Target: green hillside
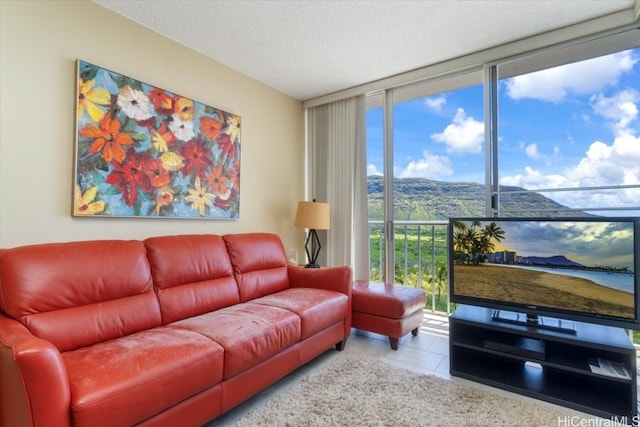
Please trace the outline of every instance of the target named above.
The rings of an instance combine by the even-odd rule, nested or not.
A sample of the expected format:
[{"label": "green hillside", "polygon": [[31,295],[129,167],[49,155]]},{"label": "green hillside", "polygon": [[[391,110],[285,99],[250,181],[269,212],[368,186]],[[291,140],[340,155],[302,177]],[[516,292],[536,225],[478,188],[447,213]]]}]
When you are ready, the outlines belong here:
[{"label": "green hillside", "polygon": [[[430,180],[423,178],[396,178],[394,182],[394,192],[395,220],[446,220],[450,217],[473,216],[485,216],[485,186],[477,183],[447,182]],[[505,216],[576,216],[575,212],[567,212],[566,207],[538,193],[517,193],[513,194],[501,194],[501,211],[518,210],[517,214]],[[368,176],[369,209],[369,220],[383,220],[383,176]],[[501,191],[516,191],[524,189],[517,187],[501,186]],[[542,213],[531,209],[545,209],[550,211]]]}]

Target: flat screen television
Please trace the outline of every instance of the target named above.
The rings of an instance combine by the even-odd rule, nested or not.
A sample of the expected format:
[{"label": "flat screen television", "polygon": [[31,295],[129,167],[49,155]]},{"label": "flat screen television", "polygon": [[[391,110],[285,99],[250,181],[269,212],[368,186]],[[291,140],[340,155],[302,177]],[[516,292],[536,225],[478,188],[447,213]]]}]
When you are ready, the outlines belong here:
[{"label": "flat screen television", "polygon": [[450,218],[448,228],[450,298],[452,302],[486,307],[494,309],[494,319],[550,328],[572,333],[571,321],[580,321],[640,330],[640,219],[633,217],[527,218],[497,218]]}]

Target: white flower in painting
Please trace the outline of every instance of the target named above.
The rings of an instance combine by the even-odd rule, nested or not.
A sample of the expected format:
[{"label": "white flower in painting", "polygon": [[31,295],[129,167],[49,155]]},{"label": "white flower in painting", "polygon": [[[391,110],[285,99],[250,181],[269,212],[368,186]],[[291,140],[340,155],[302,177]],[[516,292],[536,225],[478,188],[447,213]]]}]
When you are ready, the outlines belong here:
[{"label": "white flower in painting", "polygon": [[179,139],[186,142],[192,139],[195,135],[193,128],[193,121],[189,120],[182,120],[178,114],[172,114],[172,120],[169,125],[170,131]]},{"label": "white flower in painting", "polygon": [[153,116],[152,112],[153,110],[152,105],[147,95],[142,91],[133,89],[129,86],[126,86],[119,89],[119,94],[117,100],[117,105],[121,108],[125,115],[138,121],[147,120]]}]

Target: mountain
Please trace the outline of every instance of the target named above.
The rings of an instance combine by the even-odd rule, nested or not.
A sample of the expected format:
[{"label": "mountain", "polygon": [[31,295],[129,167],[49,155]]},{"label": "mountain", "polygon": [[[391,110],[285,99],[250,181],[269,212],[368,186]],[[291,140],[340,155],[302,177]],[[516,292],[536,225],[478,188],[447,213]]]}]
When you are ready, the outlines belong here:
[{"label": "mountain", "polygon": [[[449,182],[431,180],[423,178],[395,178],[394,183],[394,206],[396,220],[446,220],[451,217],[476,216],[485,216],[485,186],[477,183]],[[518,211],[511,214],[504,214],[504,216],[581,216],[586,214],[566,211],[566,207],[538,193],[520,193],[508,194],[500,193],[502,211]],[[373,220],[383,220],[383,176],[368,176],[369,218]],[[525,191],[522,187],[500,186],[501,191]],[[544,212],[536,211],[543,208]]]},{"label": "mountain", "polygon": [[563,255],[557,255],[549,257],[527,256],[522,256],[519,260],[520,263],[525,264],[543,266],[573,267],[580,268],[584,268],[584,265],[575,262],[568,259]]}]

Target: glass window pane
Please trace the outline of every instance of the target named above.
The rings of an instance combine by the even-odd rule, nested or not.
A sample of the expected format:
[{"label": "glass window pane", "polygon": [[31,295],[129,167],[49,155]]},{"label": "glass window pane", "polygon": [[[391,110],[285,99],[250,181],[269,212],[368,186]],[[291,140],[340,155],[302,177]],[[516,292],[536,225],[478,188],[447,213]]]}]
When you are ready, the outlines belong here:
[{"label": "glass window pane", "polygon": [[[501,189],[499,210],[501,215],[542,215],[549,209],[550,214],[556,215],[569,208],[567,215],[595,214],[600,215],[637,215],[640,210],[640,121],[638,110],[640,106],[640,48],[628,50],[500,80],[498,105],[499,139],[498,167]],[[525,189],[538,191],[535,196],[521,193],[508,195],[508,191],[521,191]]]},{"label": "glass window pane", "polygon": [[[482,84],[394,104],[394,210],[396,220],[447,220],[449,216],[471,215],[482,215],[484,211],[484,196],[482,187],[485,180],[484,118]],[[477,203],[467,203],[474,199]]]}]

